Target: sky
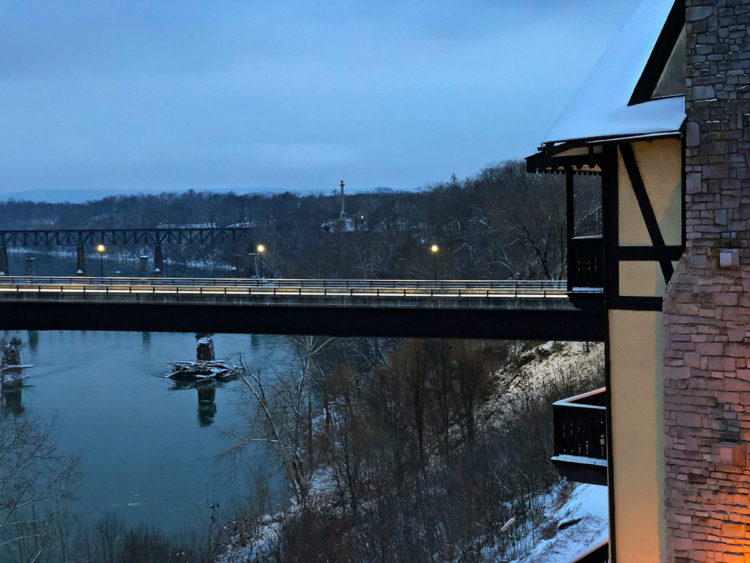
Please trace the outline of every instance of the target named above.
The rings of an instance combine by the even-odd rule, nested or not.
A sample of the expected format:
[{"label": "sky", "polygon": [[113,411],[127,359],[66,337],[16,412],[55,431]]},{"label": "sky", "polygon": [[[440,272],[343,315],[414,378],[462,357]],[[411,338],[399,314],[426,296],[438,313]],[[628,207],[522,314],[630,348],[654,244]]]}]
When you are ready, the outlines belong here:
[{"label": "sky", "polygon": [[353,191],[376,188],[413,189],[448,180],[452,172],[462,178],[475,174],[486,165],[532,154],[603,51],[636,8],[638,0],[463,0],[209,1],[112,2],[79,0],[68,2],[11,1],[0,3],[0,198],[75,199],[87,194],[129,193],[178,190],[293,191],[331,191],[343,179]]}]

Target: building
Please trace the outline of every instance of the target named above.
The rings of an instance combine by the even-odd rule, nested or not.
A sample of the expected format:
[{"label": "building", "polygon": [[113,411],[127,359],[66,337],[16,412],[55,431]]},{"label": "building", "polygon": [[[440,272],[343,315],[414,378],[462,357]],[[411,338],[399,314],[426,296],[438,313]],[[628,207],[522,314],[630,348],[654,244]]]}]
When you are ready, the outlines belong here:
[{"label": "building", "polygon": [[747,443],[750,438],[750,292],[750,155],[750,4],[745,0],[644,0],[600,61],[536,153],[526,159],[529,172],[565,173],[569,223],[573,225],[575,181],[577,174],[594,173],[602,176],[603,236],[578,238],[569,226],[569,292],[574,299],[603,300],[607,315],[606,390],[556,404],[556,461],[561,470],[574,479],[608,484],[610,504],[609,561],[750,561],[750,472]]}]

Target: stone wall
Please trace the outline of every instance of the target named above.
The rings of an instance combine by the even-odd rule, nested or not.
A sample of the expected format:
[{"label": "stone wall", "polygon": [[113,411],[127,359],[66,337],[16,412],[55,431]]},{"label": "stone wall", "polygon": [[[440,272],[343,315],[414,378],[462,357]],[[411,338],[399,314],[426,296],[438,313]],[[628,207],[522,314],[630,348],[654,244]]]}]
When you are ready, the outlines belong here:
[{"label": "stone wall", "polygon": [[667,561],[750,561],[750,465],[747,454],[750,435],[750,80],[750,2],[746,0],[687,0],[686,249],[667,291],[665,300],[664,405],[666,476],[665,498]]}]

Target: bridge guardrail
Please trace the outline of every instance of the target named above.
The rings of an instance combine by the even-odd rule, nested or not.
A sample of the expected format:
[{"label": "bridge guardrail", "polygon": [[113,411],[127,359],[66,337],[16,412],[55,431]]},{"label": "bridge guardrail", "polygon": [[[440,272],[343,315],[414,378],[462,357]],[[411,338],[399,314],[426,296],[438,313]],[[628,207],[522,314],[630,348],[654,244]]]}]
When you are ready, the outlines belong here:
[{"label": "bridge guardrail", "polygon": [[0,292],[36,293],[110,293],[114,294],[131,293],[220,294],[300,296],[325,296],[338,297],[345,296],[461,297],[564,297],[567,285],[565,280],[349,280],[277,279],[207,278],[115,278],[40,276],[0,276]]}]

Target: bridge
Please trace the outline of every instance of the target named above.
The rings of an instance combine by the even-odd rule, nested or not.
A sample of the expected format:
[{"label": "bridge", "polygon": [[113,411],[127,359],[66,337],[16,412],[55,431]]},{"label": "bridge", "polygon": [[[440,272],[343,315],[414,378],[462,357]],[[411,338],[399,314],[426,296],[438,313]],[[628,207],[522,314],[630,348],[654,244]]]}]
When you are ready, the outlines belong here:
[{"label": "bridge", "polygon": [[230,243],[235,245],[252,243],[251,236],[255,233],[252,227],[199,227],[195,228],[144,228],[64,229],[0,230],[0,275],[10,275],[7,247],[43,247],[60,246],[77,247],[76,271],[82,275],[86,274],[85,247],[98,245],[113,246],[137,245],[142,246],[154,246],[154,272],[158,275],[164,271],[162,244],[211,244]]},{"label": "bridge", "polygon": [[169,243],[178,244],[214,244],[227,242],[236,243],[245,242],[251,244],[250,235],[255,231],[251,228],[222,227],[196,228],[84,229],[22,230],[0,230],[0,247],[20,246],[24,247],[51,246],[71,246],[103,244],[108,245],[152,245]]},{"label": "bridge", "polygon": [[0,276],[0,329],[31,330],[104,330],[281,334],[319,334],[337,336],[436,337],[603,341],[606,333],[606,318],[600,293],[593,291],[574,300],[569,297],[566,281],[360,280],[169,278],[108,278],[82,277]]}]

